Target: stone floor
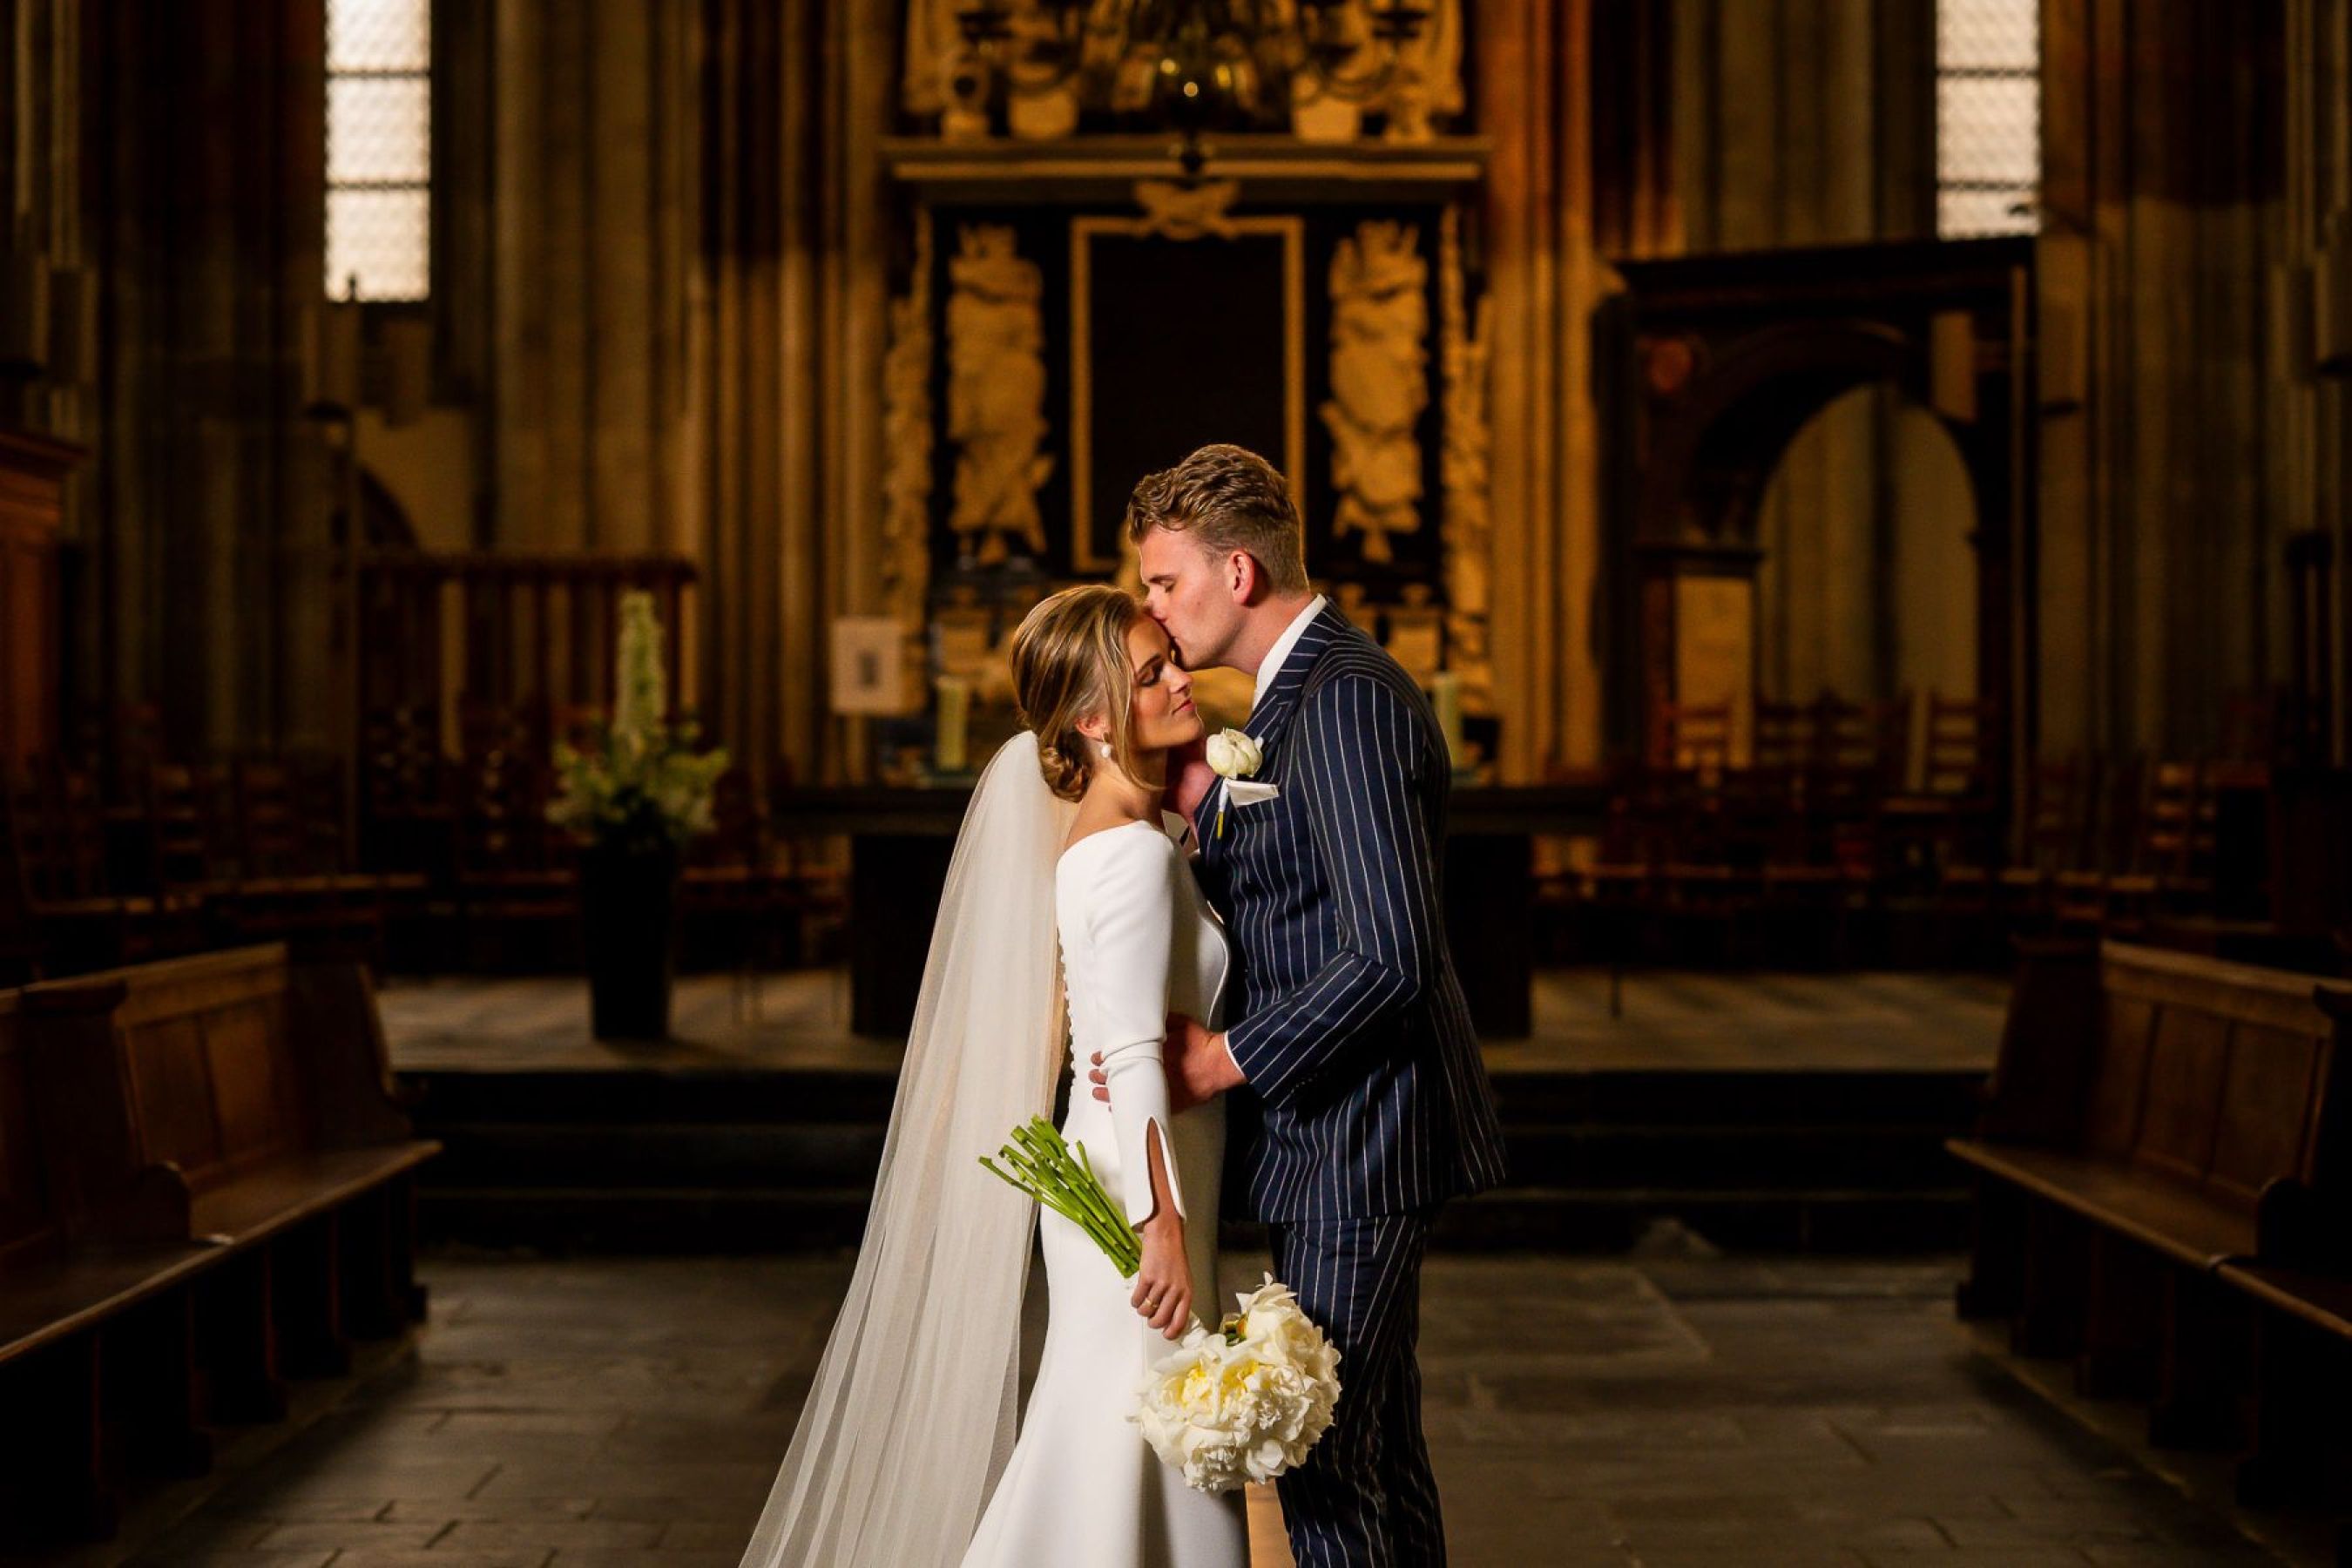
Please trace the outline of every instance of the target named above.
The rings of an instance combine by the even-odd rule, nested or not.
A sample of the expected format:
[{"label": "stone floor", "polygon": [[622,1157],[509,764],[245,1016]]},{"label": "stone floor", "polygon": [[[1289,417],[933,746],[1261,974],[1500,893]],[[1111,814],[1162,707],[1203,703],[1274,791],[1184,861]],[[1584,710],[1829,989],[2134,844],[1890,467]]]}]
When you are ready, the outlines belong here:
[{"label": "stone floor", "polygon": [[[1967,1565],[2238,1564],[2282,1560],[2039,1399],[1972,1349],[1948,1306],[1955,1264],[1721,1258],[1667,1226],[1623,1258],[1436,1256],[1423,1277],[1427,1424],[1457,1565]],[[440,1255],[425,1262],[434,1310],[415,1346],[144,1548],[139,1568],[733,1568],[786,1443],[848,1266],[845,1258],[580,1260]],[[1255,1279],[1262,1258],[1228,1257],[1226,1286]],[[1260,1568],[1288,1562],[1264,1516]]]},{"label": "stone floor", "polygon": [[[1989,1070],[1996,1053],[2007,979],[1969,973],[1635,972],[1623,978],[1620,1011],[1612,1015],[1608,975],[1597,969],[1541,970],[1533,980],[1534,1034],[1525,1040],[1486,1042],[1488,1069],[1496,1073],[1589,1070]],[[674,997],[674,1040],[658,1045],[596,1041],[589,1036],[586,982],[577,977],[449,977],[392,981],[379,995],[394,1068],[404,1071],[610,1070],[624,1068],[820,1068],[896,1072],[898,1043],[849,1034],[846,972],[814,969],[751,978],[726,973],[684,976]]]}]

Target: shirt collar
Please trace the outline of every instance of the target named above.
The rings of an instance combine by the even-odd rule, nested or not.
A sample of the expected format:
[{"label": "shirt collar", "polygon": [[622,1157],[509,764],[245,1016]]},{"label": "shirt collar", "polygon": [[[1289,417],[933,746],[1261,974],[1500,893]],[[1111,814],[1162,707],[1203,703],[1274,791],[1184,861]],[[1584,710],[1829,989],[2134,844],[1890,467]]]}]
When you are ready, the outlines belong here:
[{"label": "shirt collar", "polygon": [[1298,614],[1276,640],[1257,670],[1253,699],[1253,712],[1259,706],[1279,673],[1284,663],[1307,627],[1327,605],[1327,597],[1318,593]]}]

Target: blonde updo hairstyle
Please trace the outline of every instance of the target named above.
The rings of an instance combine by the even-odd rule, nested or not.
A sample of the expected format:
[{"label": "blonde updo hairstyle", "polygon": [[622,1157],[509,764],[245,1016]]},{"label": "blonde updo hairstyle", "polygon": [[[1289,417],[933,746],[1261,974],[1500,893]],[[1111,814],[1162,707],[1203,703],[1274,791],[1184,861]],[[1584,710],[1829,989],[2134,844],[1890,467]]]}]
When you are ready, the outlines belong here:
[{"label": "blonde updo hairstyle", "polygon": [[1009,646],[1013,680],[1022,722],[1039,738],[1041,772],[1056,796],[1068,801],[1079,800],[1099,752],[1077,727],[1087,717],[1100,715],[1108,719],[1110,760],[1131,777],[1142,777],[1132,739],[1133,671],[1127,645],[1128,634],[1143,614],[1141,604],[1129,593],[1108,584],[1087,584],[1063,590],[1034,605],[1014,633]]}]

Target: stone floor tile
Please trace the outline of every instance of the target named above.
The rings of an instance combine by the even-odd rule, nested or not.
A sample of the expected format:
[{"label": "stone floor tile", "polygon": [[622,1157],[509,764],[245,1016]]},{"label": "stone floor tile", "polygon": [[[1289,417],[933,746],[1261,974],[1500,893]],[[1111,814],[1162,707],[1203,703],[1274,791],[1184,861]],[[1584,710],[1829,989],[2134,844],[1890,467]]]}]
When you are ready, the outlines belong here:
[{"label": "stone floor tile", "polygon": [[325,1568],[338,1555],[331,1548],[233,1549],[205,1550],[173,1545],[131,1558],[124,1568]]},{"label": "stone floor tile", "polygon": [[533,1544],[563,1548],[647,1549],[656,1543],[666,1527],[658,1521],[593,1519],[474,1520],[457,1522],[435,1545],[436,1549],[457,1552],[468,1558],[499,1550],[518,1551]]},{"label": "stone floor tile", "polygon": [[[1982,1563],[2008,1568],[2270,1560],[2230,1528],[1981,1363],[1950,1318],[1954,1265],[1636,1255],[1609,1258],[1436,1256],[1423,1277],[1425,1425],[1457,1567],[1754,1568]],[[332,1568],[732,1568],[769,1492],[849,1270],[845,1258],[552,1259],[466,1253],[424,1259],[436,1310],[411,1358],[373,1377],[334,1413],[188,1519],[178,1552],[151,1548],[150,1561],[178,1563],[244,1541],[254,1568],[332,1561]]]},{"label": "stone floor tile", "polygon": [[454,1528],[448,1521],[373,1521],[362,1523],[310,1521],[283,1522],[273,1527],[257,1543],[269,1548],[363,1547],[372,1550],[420,1550],[435,1545]]}]

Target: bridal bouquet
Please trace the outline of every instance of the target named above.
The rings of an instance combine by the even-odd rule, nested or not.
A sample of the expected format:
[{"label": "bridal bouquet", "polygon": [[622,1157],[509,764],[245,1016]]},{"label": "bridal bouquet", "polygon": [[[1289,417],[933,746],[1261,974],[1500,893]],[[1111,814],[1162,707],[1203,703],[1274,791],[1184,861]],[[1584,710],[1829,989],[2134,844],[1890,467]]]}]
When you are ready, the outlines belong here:
[{"label": "bridal bouquet", "polygon": [[[1266,1482],[1301,1463],[1330,1424],[1340,1389],[1336,1371],[1341,1354],[1299,1308],[1292,1290],[1267,1274],[1260,1289],[1235,1297],[1239,1309],[1212,1331],[1194,1321],[1174,1352],[1152,1364],[1139,1389],[1139,1409],[1130,1415],[1158,1456],[1196,1490],[1227,1492],[1248,1481]],[[1073,1149],[1044,1118],[1032,1118],[999,1152],[1014,1174],[982,1155],[980,1164],[1080,1226],[1127,1279],[1140,1268],[1140,1245],[1087,1161],[1082,1142]]]},{"label": "bridal bouquet", "polygon": [[1251,1481],[1265,1483],[1299,1464],[1330,1425],[1340,1387],[1336,1373],[1340,1353],[1299,1308],[1290,1289],[1266,1274],[1259,1289],[1236,1298],[1239,1308],[1214,1332],[1195,1325],[1173,1353],[1154,1363],[1139,1388],[1140,1409],[1132,1416],[1160,1458],[1197,1490],[1220,1494]]}]

